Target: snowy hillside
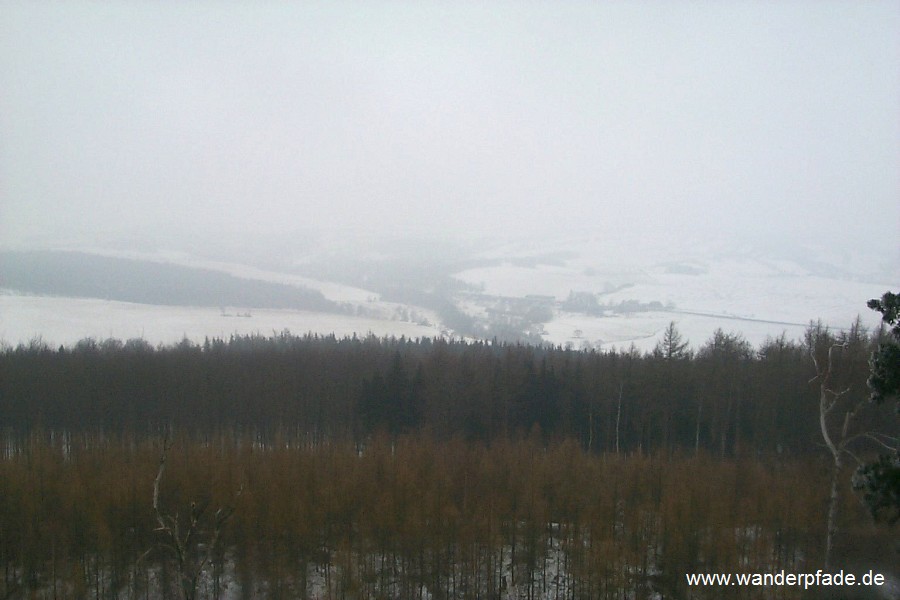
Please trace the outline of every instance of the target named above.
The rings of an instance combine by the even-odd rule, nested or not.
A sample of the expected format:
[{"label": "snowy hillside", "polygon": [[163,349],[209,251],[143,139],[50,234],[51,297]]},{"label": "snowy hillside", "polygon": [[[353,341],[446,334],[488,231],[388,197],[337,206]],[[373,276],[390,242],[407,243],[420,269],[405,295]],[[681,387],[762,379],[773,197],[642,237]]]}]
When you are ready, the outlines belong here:
[{"label": "snowy hillside", "polygon": [[[843,266],[819,261],[811,267],[776,253],[765,253],[749,248],[730,248],[715,244],[675,247],[658,240],[655,248],[644,239],[617,247],[604,240],[589,238],[557,244],[544,254],[531,253],[531,265],[522,255],[514,260],[498,258],[498,264],[460,271],[455,277],[482,290],[483,297],[551,297],[554,302],[554,318],[543,326],[543,338],[555,344],[627,346],[633,343],[640,349],[652,349],[668,322],[675,321],[680,331],[695,345],[702,344],[716,328],[742,333],[753,345],[785,333],[790,340],[799,337],[810,320],[820,319],[833,328],[847,327],[858,315],[870,328],[877,325],[879,316],[866,309],[866,301],[898,286],[896,274],[867,265],[867,270],[855,273]],[[566,300],[572,297],[594,297],[595,311],[565,310]],[[479,302],[469,304],[476,311]]]},{"label": "snowy hillside", "polygon": [[836,255],[825,248],[796,247],[791,251],[744,241],[684,238],[671,235],[584,235],[540,240],[518,237],[426,245],[421,241],[364,239],[353,244],[342,238],[320,238],[320,246],[299,248],[247,264],[230,254],[222,258],[171,247],[142,252],[99,246],[63,248],[105,256],[226,274],[248,284],[279,285],[314,291],[344,311],[340,313],[251,306],[161,306],[112,301],[106,298],[47,297],[11,288],[0,278],[0,339],[12,345],[39,337],[52,344],[70,344],[83,337],[142,337],[155,343],[254,332],[265,334],[283,330],[341,335],[454,336],[529,340],[575,347],[652,349],[671,320],[694,346],[700,346],[718,328],[743,334],[754,346],[783,333],[791,340],[800,337],[810,320],[820,319],[833,328],[847,327],[858,315],[869,328],[877,325],[877,315],[865,307],[866,301],[898,286],[898,270],[880,257]]}]

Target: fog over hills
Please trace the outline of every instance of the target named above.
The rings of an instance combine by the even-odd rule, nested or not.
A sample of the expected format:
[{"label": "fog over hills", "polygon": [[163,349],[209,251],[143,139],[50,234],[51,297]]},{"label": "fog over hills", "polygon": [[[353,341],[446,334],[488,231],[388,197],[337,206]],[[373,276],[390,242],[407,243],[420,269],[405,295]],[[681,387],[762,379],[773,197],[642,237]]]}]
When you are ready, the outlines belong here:
[{"label": "fog over hills", "polygon": [[833,328],[846,327],[859,315],[869,327],[877,326],[877,315],[865,308],[865,302],[891,288],[898,274],[861,253],[834,257],[825,251],[805,253],[806,260],[750,242],[709,238],[700,243],[683,236],[606,237],[586,234],[540,239],[512,236],[437,242],[408,238],[357,239],[351,243],[336,236],[319,236],[314,246],[282,239],[279,252],[246,246],[244,257],[224,239],[195,255],[190,247],[139,246],[129,251],[116,244],[26,252],[7,251],[0,254],[0,336],[8,344],[22,343],[39,336],[49,343],[71,344],[83,337],[143,337],[153,342],[173,342],[185,336],[194,340],[237,333],[289,331],[344,335],[446,336],[563,345],[580,349],[636,346],[643,350],[652,349],[672,320],[695,348],[705,342],[717,328],[741,333],[754,344],[784,334],[790,339],[799,338],[809,321],[820,319]]}]

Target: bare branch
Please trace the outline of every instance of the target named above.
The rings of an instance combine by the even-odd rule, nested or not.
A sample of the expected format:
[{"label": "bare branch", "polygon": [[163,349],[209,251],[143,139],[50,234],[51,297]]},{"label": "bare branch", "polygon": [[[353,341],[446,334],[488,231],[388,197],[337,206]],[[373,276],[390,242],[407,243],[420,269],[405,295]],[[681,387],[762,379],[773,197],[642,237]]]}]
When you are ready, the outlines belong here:
[{"label": "bare branch", "polygon": [[846,449],[842,450],[856,462],[859,467],[863,464],[864,464],[862,460],[858,458],[855,454],[850,451]]},{"label": "bare branch", "polygon": [[[234,506],[223,507],[218,509],[212,519],[212,532],[208,534],[209,542],[201,552],[201,542],[194,540],[202,535],[201,524],[210,502],[210,498],[191,502],[186,533],[182,536],[179,517],[177,511],[174,516],[165,514],[160,509],[159,496],[161,482],[164,474],[168,451],[172,446],[167,429],[162,449],[158,471],[154,481],[153,494],[153,507],[158,525],[155,531],[162,532],[168,539],[168,543],[164,542],[157,545],[171,552],[174,556],[181,581],[182,596],[186,600],[192,600],[196,597],[197,585],[204,568],[211,560],[219,541],[222,530],[236,510]],[[240,497],[243,491],[243,483],[235,495],[235,500]]]},{"label": "bare branch", "polygon": [[[886,434],[879,434],[872,432],[868,432],[863,436],[889,451],[894,452],[898,451],[898,443],[900,443],[900,439],[885,435]],[[879,439],[879,437],[887,438],[893,445]]]},{"label": "bare branch", "polygon": [[829,348],[828,353],[828,365],[827,372],[829,376],[833,371],[833,352],[836,348],[845,349],[849,347],[849,345],[846,341],[842,343],[835,343]]}]

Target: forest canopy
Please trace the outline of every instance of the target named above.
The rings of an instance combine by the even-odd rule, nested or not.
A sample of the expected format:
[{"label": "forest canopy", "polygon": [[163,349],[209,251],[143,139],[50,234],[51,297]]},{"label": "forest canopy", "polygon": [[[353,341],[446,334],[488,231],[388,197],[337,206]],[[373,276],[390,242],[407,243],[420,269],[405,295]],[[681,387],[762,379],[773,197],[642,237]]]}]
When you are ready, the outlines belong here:
[{"label": "forest canopy", "polygon": [[[0,352],[0,427],[18,436],[38,428],[63,432],[129,432],[148,435],[170,427],[201,435],[226,430],[269,438],[280,430],[299,431],[313,439],[362,439],[380,429],[391,434],[426,431],[444,440],[455,436],[487,442],[503,437],[524,437],[536,429],[545,440],[572,439],[588,451],[655,452],[707,451],[722,456],[818,452],[817,406],[807,345],[830,340],[850,342],[841,358],[842,375],[854,394],[865,397],[869,355],[876,341],[858,323],[845,331],[834,332],[814,323],[805,342],[776,338],[755,349],[740,335],[718,331],[695,353],[686,350],[674,326],[667,334],[668,346],[646,354],[632,350],[601,352],[501,343],[450,340],[302,335],[242,336],[154,347],[141,340],[83,340],[73,347],[48,348],[39,341]],[[870,411],[873,424],[888,409]]]}]

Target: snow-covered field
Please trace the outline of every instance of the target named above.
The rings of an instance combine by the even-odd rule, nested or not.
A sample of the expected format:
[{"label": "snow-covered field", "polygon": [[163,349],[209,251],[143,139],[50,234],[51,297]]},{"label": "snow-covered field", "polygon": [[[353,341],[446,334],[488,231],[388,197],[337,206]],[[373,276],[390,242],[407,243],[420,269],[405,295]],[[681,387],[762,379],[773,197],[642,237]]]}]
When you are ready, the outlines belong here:
[{"label": "snow-covered field", "polygon": [[[465,270],[454,274],[459,280],[480,287],[485,295],[523,298],[532,295],[553,297],[557,303],[565,301],[573,291],[594,294],[602,306],[633,300],[643,303],[659,302],[666,310],[598,316],[555,310],[553,319],[544,325],[543,339],[554,344],[601,347],[627,347],[633,343],[639,350],[652,350],[668,323],[674,321],[682,335],[696,347],[703,344],[718,327],[727,332],[740,332],[754,347],[783,333],[790,339],[799,339],[810,321],[820,319],[832,328],[846,328],[859,316],[868,328],[878,327],[880,315],[866,308],[867,301],[899,287],[895,273],[887,269],[869,269],[870,263],[859,257],[828,257],[832,262],[821,262],[819,253],[811,268],[800,261],[754,250],[729,248],[713,241],[689,247],[655,239],[656,247],[647,242],[617,246],[609,241],[590,238],[557,243],[539,253],[531,249],[538,262],[534,265],[522,264],[522,260],[504,260],[499,252],[492,254],[499,264]],[[526,251],[528,247],[510,246],[502,251],[511,254]],[[469,303],[463,307],[469,314],[478,315],[479,306]]]},{"label": "snow-covered field", "polygon": [[122,339],[141,338],[153,344],[177,342],[186,337],[195,341],[216,337],[226,338],[233,334],[254,334],[272,335],[287,329],[296,334],[314,333],[326,335],[333,334],[339,337],[372,333],[378,336],[434,337],[440,334],[440,328],[408,322],[304,311],[253,309],[248,314],[245,309],[190,307],[166,307],[91,299],[63,298],[0,294],[0,340],[12,345],[38,338],[52,346],[63,344],[70,345],[87,336],[97,339],[115,338]]},{"label": "snow-covered field", "polygon": [[[555,344],[575,343],[578,348],[586,341],[603,347],[636,345],[641,350],[652,349],[670,321],[674,321],[682,335],[694,345],[701,345],[718,327],[728,332],[741,332],[754,346],[785,333],[788,339],[799,339],[809,321],[820,319],[833,328],[846,328],[859,316],[867,327],[876,327],[880,316],[866,307],[866,301],[892,289],[891,285],[837,280],[814,275],[789,275],[761,269],[760,265],[722,262],[710,265],[703,274],[668,274],[661,269],[636,271],[633,276],[619,272],[607,276],[596,272],[586,275],[571,268],[545,265],[529,268],[507,264],[461,272],[456,276],[468,283],[483,285],[485,294],[516,297],[531,295],[551,296],[562,302],[573,292],[593,292],[604,305],[634,300],[644,303],[659,302],[671,310],[612,315],[601,317],[556,310],[553,320],[544,325],[544,339]],[[476,307],[467,307],[470,314],[476,314]],[[627,285],[617,291],[603,292]]]}]

